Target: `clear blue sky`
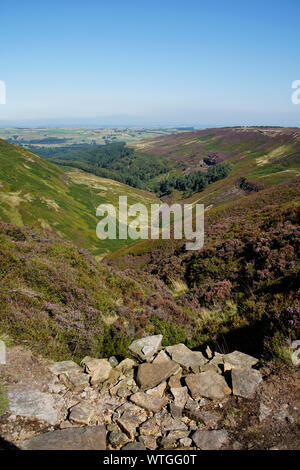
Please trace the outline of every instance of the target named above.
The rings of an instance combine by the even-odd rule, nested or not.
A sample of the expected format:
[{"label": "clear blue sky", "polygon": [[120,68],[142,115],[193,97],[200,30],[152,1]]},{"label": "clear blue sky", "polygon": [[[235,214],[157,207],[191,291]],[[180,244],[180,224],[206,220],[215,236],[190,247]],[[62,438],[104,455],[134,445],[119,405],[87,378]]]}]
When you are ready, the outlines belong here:
[{"label": "clear blue sky", "polygon": [[117,0],[110,2],[99,0],[23,1],[1,2],[0,13],[0,79],[7,83],[7,105],[0,105],[0,126],[4,121],[37,120],[41,122],[47,120],[86,122],[96,120],[100,123],[120,121],[131,123],[218,125],[255,124],[300,125],[300,107],[291,103],[291,82],[300,78],[300,0],[226,0],[219,1],[169,0],[153,1]]}]

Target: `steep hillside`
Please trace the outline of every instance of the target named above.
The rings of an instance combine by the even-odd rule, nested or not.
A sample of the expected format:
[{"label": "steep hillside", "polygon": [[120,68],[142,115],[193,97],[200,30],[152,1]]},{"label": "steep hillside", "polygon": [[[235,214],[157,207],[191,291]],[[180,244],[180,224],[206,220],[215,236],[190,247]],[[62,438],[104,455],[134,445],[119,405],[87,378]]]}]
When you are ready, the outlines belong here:
[{"label": "steep hillside", "polygon": [[103,254],[128,244],[131,240],[116,240],[101,241],[97,239],[95,230],[98,220],[96,216],[96,207],[102,203],[116,203],[120,195],[127,195],[129,204],[140,202],[147,204],[156,200],[154,195],[135,189],[114,181],[94,176],[77,169],[71,170],[67,173],[55,165],[23,148],[15,146],[0,139],[0,220],[18,225],[35,225],[55,231],[63,238],[75,242],[79,247],[87,248],[96,254]]}]

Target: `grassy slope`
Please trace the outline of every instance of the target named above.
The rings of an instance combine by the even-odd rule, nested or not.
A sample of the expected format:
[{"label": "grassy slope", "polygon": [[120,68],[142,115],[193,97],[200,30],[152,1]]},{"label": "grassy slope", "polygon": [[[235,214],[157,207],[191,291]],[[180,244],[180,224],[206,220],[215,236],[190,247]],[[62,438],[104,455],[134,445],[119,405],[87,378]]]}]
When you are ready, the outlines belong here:
[{"label": "grassy slope", "polygon": [[116,240],[98,241],[95,231],[98,220],[95,214],[96,207],[102,203],[117,203],[119,195],[127,195],[129,204],[140,202],[147,204],[157,201],[155,196],[149,193],[137,190],[126,185],[85,173],[78,170],[70,171],[67,175],[60,168],[44,159],[24,149],[0,140],[0,219],[5,222],[21,225],[35,225],[55,231],[63,238],[74,242],[79,246],[90,249],[94,253],[99,255],[119,248],[129,243],[127,240],[123,241]]}]

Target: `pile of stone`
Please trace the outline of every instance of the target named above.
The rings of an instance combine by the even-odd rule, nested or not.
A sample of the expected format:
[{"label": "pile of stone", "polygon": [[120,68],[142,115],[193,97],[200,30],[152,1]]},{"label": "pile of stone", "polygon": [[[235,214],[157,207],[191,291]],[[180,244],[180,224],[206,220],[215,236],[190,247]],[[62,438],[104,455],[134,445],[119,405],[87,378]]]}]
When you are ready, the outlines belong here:
[{"label": "pile of stone", "polygon": [[230,395],[246,398],[253,397],[262,379],[259,370],[252,368],[258,363],[257,359],[241,352],[235,351],[229,354],[212,353],[208,347],[204,356],[201,352],[189,350],[183,343],[162,348],[162,335],[146,337],[135,341],[128,347],[132,357],[119,362],[115,357],[104,359],[85,357],[79,365],[72,361],[50,363],[49,368],[55,377],[54,384],[55,392],[63,401],[54,430],[35,437],[25,442],[22,448],[29,449],[61,448],[120,449],[152,450],[159,449],[220,449],[230,443],[230,434],[221,426],[222,418],[222,409]]}]

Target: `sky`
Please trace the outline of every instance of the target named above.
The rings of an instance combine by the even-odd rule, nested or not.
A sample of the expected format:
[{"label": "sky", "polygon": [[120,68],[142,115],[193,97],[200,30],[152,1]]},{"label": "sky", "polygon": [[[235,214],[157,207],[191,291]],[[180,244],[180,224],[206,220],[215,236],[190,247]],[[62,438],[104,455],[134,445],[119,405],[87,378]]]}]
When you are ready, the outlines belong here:
[{"label": "sky", "polygon": [[300,126],[300,106],[292,103],[292,82],[300,79],[300,0],[230,0],[200,1],[154,0],[150,2],[131,0],[110,2],[101,0],[19,1],[0,3],[0,80],[6,83],[6,104],[0,104],[0,125],[74,125],[83,126],[120,125],[163,126],[174,125],[204,127],[228,125],[269,125]]}]

